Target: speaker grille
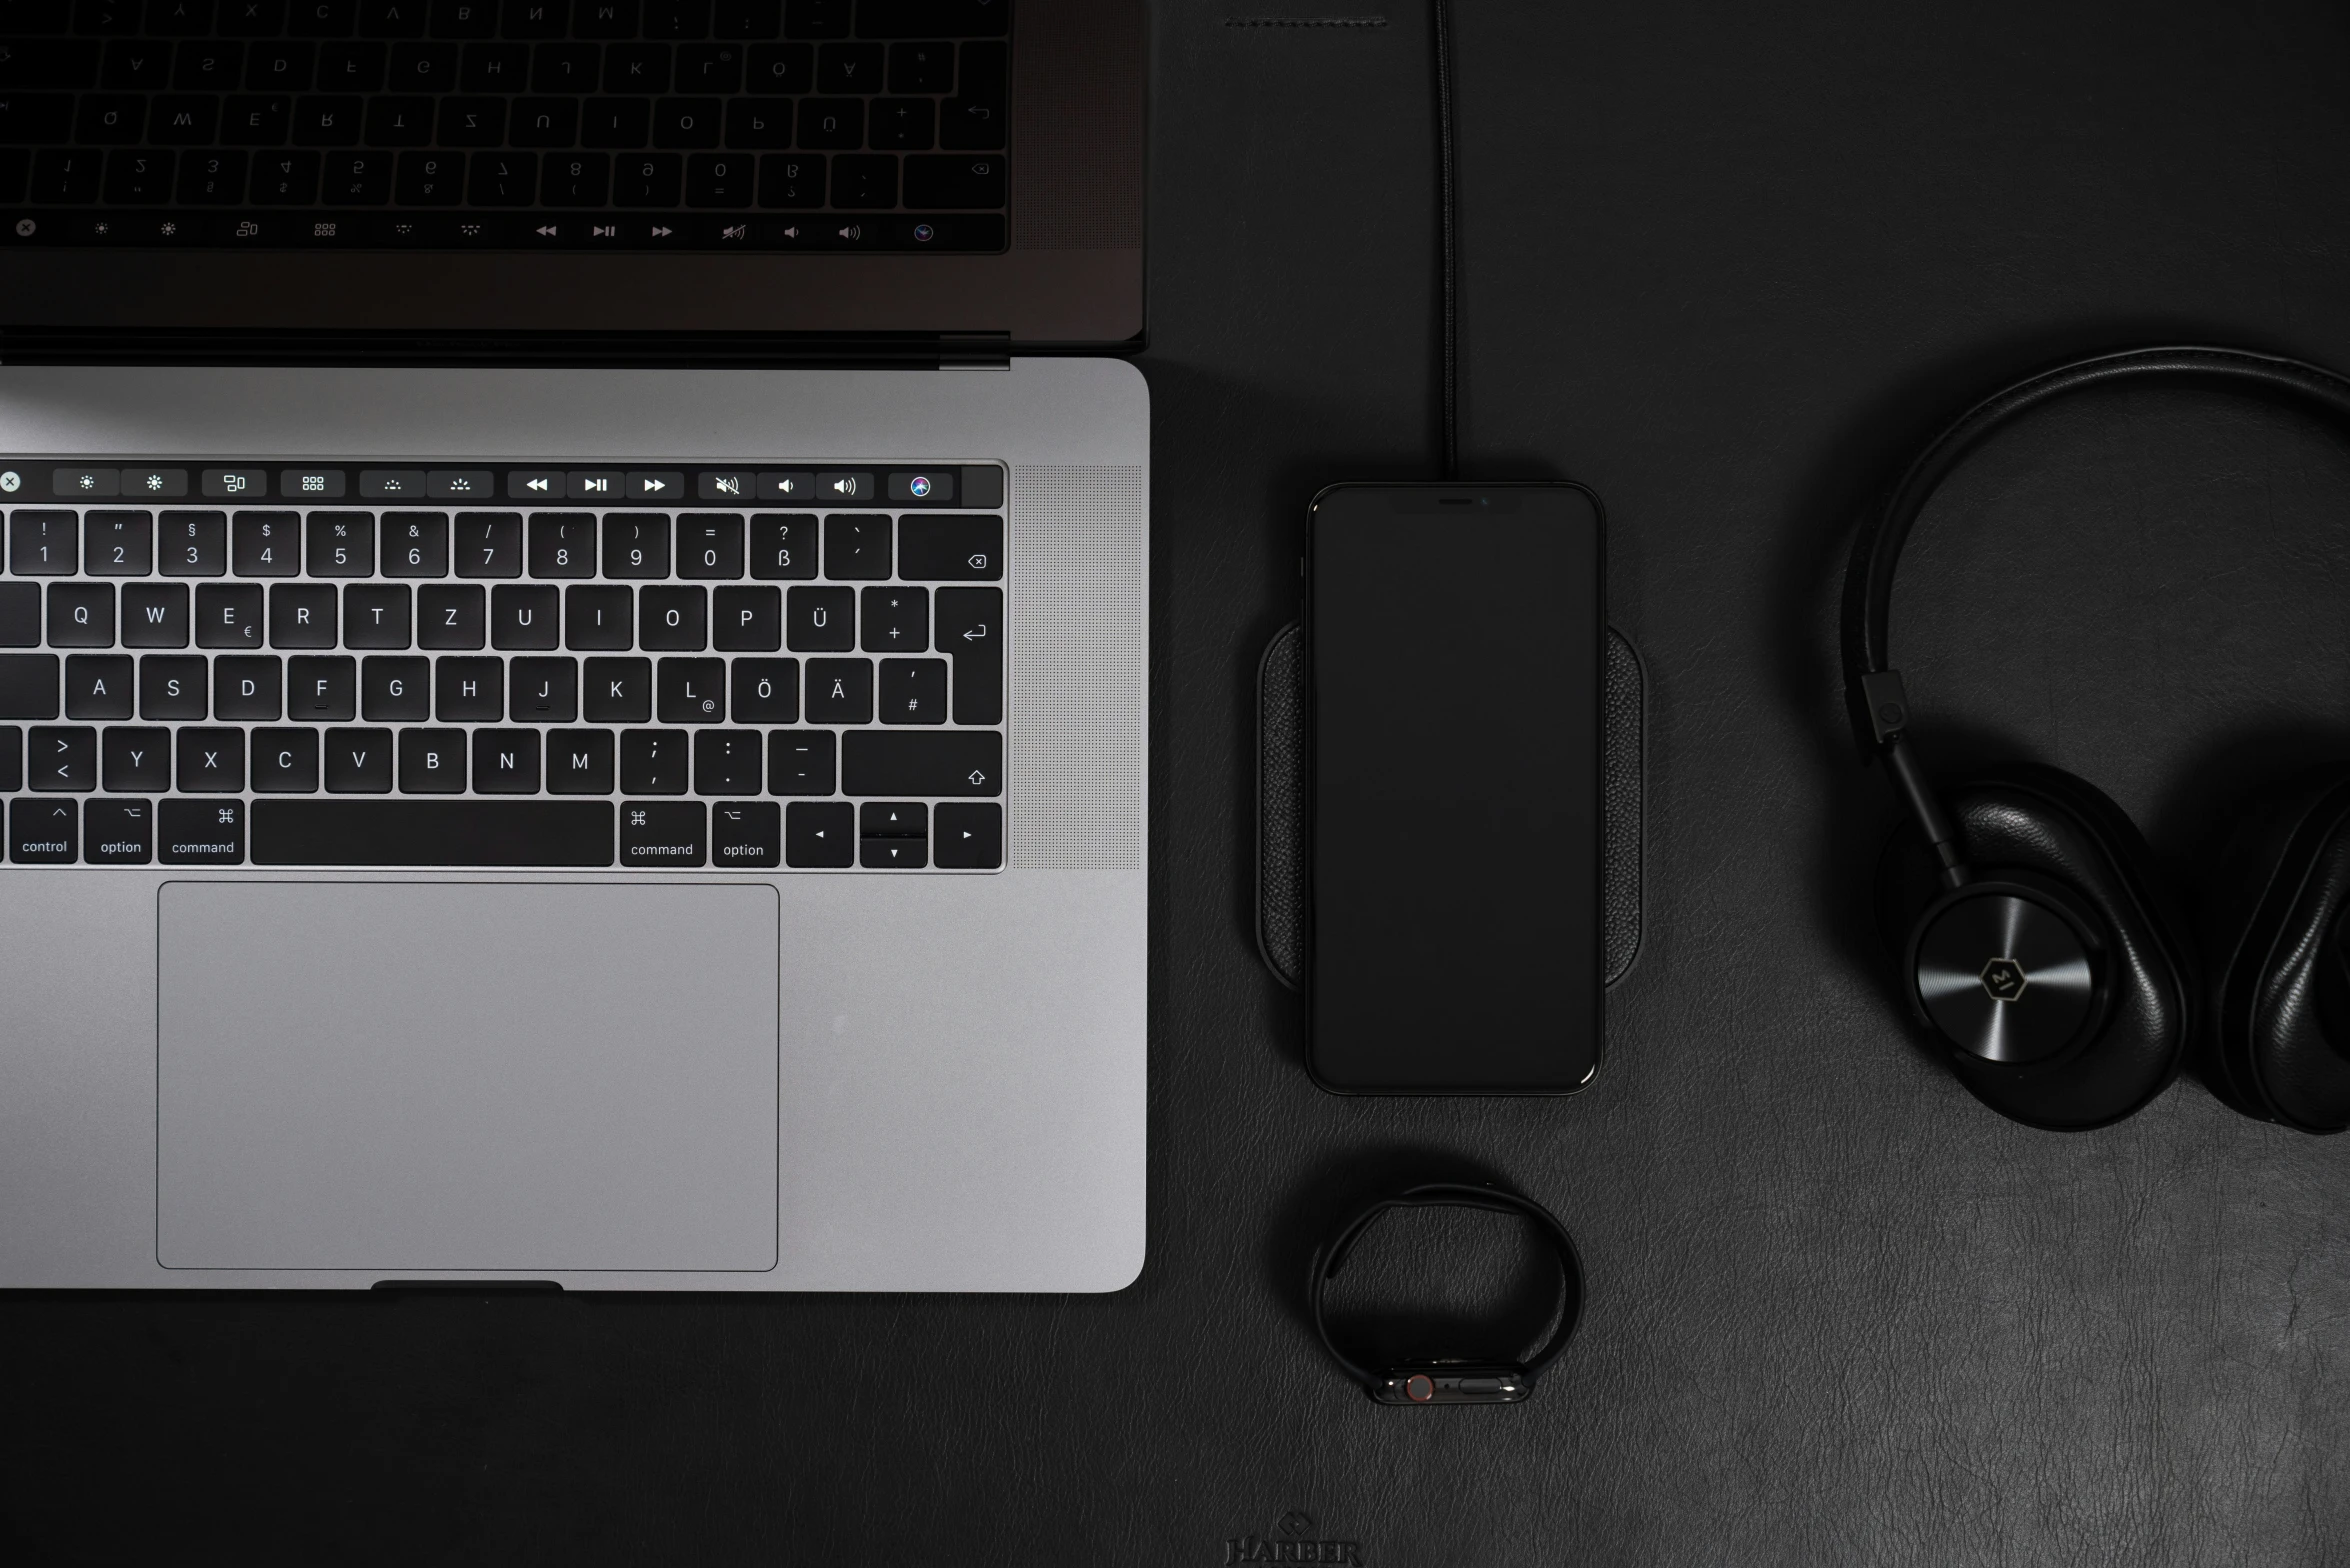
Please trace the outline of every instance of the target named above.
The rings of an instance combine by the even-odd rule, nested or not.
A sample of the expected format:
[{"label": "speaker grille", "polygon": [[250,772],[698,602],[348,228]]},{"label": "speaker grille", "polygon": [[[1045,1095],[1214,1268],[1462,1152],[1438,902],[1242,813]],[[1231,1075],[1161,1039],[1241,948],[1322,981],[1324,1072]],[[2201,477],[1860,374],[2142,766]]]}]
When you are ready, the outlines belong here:
[{"label": "speaker grille", "polygon": [[1147,483],[1143,467],[1036,465],[1013,469],[1009,865],[1024,868],[1131,870],[1141,868],[1144,847],[1145,755],[1147,712]]}]

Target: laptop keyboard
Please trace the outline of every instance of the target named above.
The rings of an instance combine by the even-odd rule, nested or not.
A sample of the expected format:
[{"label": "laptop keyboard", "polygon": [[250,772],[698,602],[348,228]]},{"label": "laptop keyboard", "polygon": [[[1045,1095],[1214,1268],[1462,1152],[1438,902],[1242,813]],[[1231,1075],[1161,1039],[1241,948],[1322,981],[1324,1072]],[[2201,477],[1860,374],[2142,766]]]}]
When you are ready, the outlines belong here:
[{"label": "laptop keyboard", "polygon": [[590,469],[554,465],[76,466],[0,458],[7,561],[0,577],[0,796],[6,796],[6,857],[12,864],[664,868],[989,872],[1002,866],[1005,678],[1004,470],[993,465],[884,470],[837,463],[709,470],[634,461]]},{"label": "laptop keyboard", "polygon": [[352,248],[852,251],[1004,249],[1010,0],[18,0],[0,8],[0,244]]}]

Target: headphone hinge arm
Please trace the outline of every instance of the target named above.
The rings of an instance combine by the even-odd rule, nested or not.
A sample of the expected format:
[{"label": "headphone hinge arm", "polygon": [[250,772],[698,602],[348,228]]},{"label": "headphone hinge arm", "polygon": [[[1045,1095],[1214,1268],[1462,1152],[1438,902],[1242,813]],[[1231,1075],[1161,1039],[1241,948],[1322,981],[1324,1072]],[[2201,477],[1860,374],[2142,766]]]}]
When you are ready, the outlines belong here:
[{"label": "headphone hinge arm", "polygon": [[1909,711],[1903,682],[1897,671],[1885,670],[1862,675],[1862,696],[1872,731],[1902,804],[1921,830],[1941,863],[1943,881],[1953,888],[1971,879],[1955,828],[1949,820],[1905,737]]}]

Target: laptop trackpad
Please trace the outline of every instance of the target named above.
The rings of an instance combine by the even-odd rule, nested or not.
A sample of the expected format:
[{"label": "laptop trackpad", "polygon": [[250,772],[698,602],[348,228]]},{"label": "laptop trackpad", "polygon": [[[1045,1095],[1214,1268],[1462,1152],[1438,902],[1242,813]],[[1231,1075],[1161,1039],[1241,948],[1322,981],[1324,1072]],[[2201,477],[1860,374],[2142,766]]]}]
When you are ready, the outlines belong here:
[{"label": "laptop trackpad", "polygon": [[402,1271],[765,1270],[777,1262],[778,900],[770,886],[176,882],[159,890],[159,1259],[166,1267]]}]

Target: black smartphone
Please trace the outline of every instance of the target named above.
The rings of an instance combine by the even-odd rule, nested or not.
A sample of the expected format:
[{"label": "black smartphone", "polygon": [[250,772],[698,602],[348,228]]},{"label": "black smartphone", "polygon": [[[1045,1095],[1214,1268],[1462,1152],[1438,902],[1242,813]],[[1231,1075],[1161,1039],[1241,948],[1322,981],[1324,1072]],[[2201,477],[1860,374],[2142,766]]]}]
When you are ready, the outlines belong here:
[{"label": "black smartphone", "polygon": [[1566,1093],[1587,1083],[1601,1058],[1603,1017],[1600,905],[1604,555],[1601,511],[1591,493],[1574,485],[1348,484],[1325,489],[1312,504],[1306,577],[1311,709],[1310,1068],[1324,1088],[1349,1093]]}]

